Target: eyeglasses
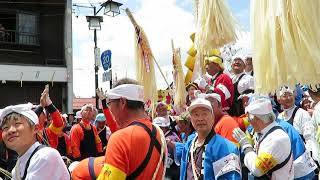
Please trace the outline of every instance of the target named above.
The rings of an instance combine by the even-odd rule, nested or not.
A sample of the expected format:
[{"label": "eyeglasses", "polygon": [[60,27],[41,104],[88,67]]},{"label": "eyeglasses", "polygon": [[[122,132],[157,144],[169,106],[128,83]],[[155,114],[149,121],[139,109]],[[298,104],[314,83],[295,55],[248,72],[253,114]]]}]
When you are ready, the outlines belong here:
[{"label": "eyeglasses", "polygon": [[117,101],[121,99],[111,99],[106,103],[109,107],[111,103]]}]

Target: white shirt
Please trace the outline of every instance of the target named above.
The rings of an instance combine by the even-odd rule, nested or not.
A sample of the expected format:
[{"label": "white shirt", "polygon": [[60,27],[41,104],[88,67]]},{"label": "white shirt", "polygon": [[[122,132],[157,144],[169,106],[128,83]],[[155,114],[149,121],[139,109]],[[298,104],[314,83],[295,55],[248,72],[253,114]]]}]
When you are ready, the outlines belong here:
[{"label": "white shirt", "polygon": [[[70,175],[58,151],[55,149],[48,147],[43,147],[36,152],[31,159],[27,172],[26,179],[24,180],[70,180]],[[35,142],[22,156],[18,158],[17,165],[20,171],[20,177],[22,179],[26,166],[27,162],[29,158],[32,153],[40,144],[39,142]],[[13,180],[18,180],[19,175],[15,173],[16,171],[15,167],[12,171]]]},{"label": "white shirt", "polygon": [[[312,121],[316,123],[316,127],[319,132],[320,130],[320,105],[320,101],[315,105],[312,117]],[[319,163],[320,159],[320,144],[316,141],[315,145],[313,145],[317,147],[314,149],[318,150],[317,152],[313,152],[312,154],[314,159],[318,161]],[[317,138],[319,138],[318,136]]]},{"label": "white shirt", "polygon": [[254,89],[254,80],[253,76],[250,75],[245,73],[246,72],[243,72],[239,74],[233,74],[231,77],[233,85],[234,84],[236,83],[242,74],[244,74],[244,75],[240,80],[238,83],[237,89],[240,94],[242,94],[245,90],[250,89]]},{"label": "white shirt", "polygon": [[[301,108],[300,107],[297,111],[293,120],[293,127],[297,130],[299,134],[303,135],[304,139],[305,139],[306,149],[313,152],[318,152],[318,148],[316,146],[315,137],[316,123],[311,117],[308,112]],[[294,106],[290,108],[285,110],[281,113],[280,113],[278,118],[286,121],[290,120],[291,117],[296,106],[294,104]]]},{"label": "white shirt", "polygon": [[316,123],[318,127],[320,124],[320,101],[315,105],[312,117],[312,121]]},{"label": "white shirt", "polygon": [[[264,173],[260,166],[258,167],[256,163],[263,159],[270,159],[276,162],[277,165],[285,161],[285,159],[289,156],[291,149],[291,145],[289,136],[283,130],[277,129],[269,134],[260,144],[259,148],[258,153],[252,151],[247,153],[244,158],[244,162],[246,166],[254,176],[262,176],[265,172]],[[293,157],[291,154],[291,157],[285,166],[273,172],[271,179],[274,180],[284,180],[293,179],[294,175],[293,162]],[[265,135],[272,127],[277,126],[277,122],[273,122],[261,131],[262,136],[260,139],[264,137]],[[273,161],[263,161],[269,164]],[[270,158],[264,158],[266,157],[272,157]]]}]

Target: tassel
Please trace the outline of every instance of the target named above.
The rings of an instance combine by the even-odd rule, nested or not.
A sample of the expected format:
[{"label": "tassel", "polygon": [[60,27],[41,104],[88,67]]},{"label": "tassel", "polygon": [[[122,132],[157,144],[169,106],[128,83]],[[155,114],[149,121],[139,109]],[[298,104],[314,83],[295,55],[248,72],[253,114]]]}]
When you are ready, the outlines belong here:
[{"label": "tassel", "polygon": [[254,0],[251,3],[251,30],[253,54],[253,68],[255,72],[255,88],[256,92],[264,94],[277,91],[284,85],[292,87],[299,83],[304,84],[316,84],[320,82],[320,51],[316,51],[320,48],[320,31],[317,30],[320,26],[319,16],[320,18],[319,8],[320,4],[318,0],[311,0],[307,2],[302,0],[284,0],[280,1]]},{"label": "tassel", "polygon": [[172,40],[173,59],[172,61],[173,65],[173,70],[174,70],[173,74],[174,78],[173,76],[175,86],[174,93],[174,102],[175,106],[179,109],[179,112],[182,112],[186,104],[186,92],[185,88],[183,71],[181,61],[180,48],[175,49]]},{"label": "tassel", "polygon": [[198,4],[198,12],[196,28],[197,32],[195,38],[195,48],[200,52],[205,55],[209,53],[212,49],[221,47],[226,44],[236,41],[237,37],[236,33],[238,28],[238,26],[234,17],[231,13],[227,4],[224,0],[201,0]]},{"label": "tassel", "polygon": [[[154,105],[157,100],[157,90],[154,65],[155,60],[146,35],[143,29],[137,23],[131,13],[129,9],[127,7],[126,12],[133,25],[135,29],[135,50],[136,68],[137,80],[144,88],[144,96],[145,102],[150,101],[151,101],[151,106],[155,106]],[[154,107],[150,107],[153,109],[154,111]]]}]

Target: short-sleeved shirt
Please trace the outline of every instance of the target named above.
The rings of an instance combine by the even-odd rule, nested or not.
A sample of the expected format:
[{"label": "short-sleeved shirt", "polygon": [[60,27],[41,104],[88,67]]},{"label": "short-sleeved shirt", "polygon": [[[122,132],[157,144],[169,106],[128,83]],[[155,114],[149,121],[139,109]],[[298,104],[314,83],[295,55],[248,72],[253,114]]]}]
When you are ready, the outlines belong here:
[{"label": "short-sleeved shirt", "polygon": [[224,115],[219,119],[214,128],[215,132],[223,137],[236,144],[239,143],[234,139],[232,131],[239,126],[235,119],[228,115]]},{"label": "short-sleeved shirt", "polygon": [[[72,172],[72,179],[75,180],[90,180],[92,179],[90,175],[89,168],[88,163],[89,165],[89,158],[85,158],[87,159],[82,160],[74,169]],[[96,157],[94,160],[94,165],[93,172],[97,178],[102,168],[105,157],[101,156],[102,157]]]},{"label": "short-sleeved shirt", "polygon": [[[135,171],[145,158],[147,154],[149,148],[150,142],[150,138],[147,132],[141,127],[136,125],[132,125],[122,129],[116,131],[110,138],[107,146],[105,158],[105,164],[103,169],[98,179],[125,179],[129,175]],[[136,179],[152,179],[154,173],[160,159],[160,152],[154,147],[152,152],[151,157],[146,167],[142,172]],[[161,162],[160,168],[156,177],[156,179],[162,179],[163,175],[163,163]],[[149,119],[139,120],[139,121],[147,126],[151,131],[152,125]],[[160,144],[160,133],[157,129],[157,139]]]}]

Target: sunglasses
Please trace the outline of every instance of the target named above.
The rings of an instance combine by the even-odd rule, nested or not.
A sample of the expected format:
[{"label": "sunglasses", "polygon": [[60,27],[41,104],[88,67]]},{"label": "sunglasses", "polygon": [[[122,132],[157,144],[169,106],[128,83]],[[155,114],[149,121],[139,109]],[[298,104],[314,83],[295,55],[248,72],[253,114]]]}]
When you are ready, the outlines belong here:
[{"label": "sunglasses", "polygon": [[107,102],[106,103],[109,107],[111,103],[117,101],[121,100],[119,99],[111,99]]}]

